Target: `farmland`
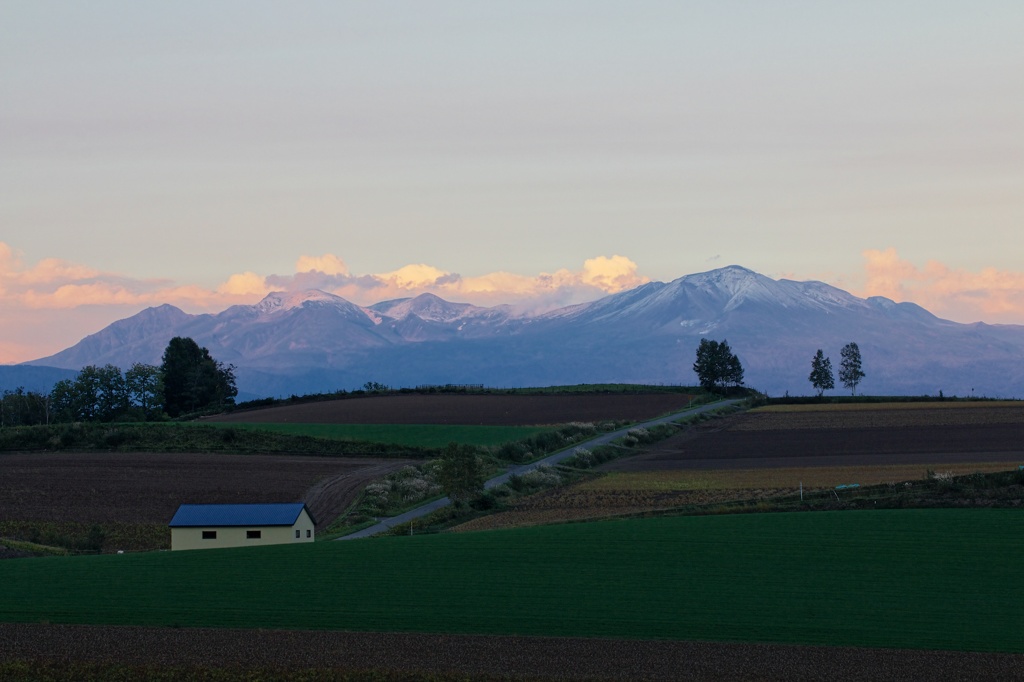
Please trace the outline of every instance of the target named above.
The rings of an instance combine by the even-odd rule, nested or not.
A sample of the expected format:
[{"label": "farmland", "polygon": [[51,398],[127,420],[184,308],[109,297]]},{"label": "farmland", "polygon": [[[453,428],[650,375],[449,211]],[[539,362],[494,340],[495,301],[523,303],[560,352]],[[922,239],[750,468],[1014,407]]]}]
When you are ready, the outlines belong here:
[{"label": "farmland", "polygon": [[[350,504],[369,481],[410,463],[405,459],[348,458],[335,456],[336,447],[324,449],[332,457],[277,456],[198,452],[41,452],[0,454],[0,537],[79,546],[90,532],[100,532],[104,551],[156,549],[169,546],[166,524],[180,503],[306,501],[321,524],[329,524]],[[596,419],[641,419],[686,406],[693,396],[666,392],[649,394],[531,395],[407,395],[355,398],[247,411],[221,417],[218,428],[268,429],[301,439],[294,442],[315,449],[316,439],[375,441],[379,450],[397,442],[394,451],[420,453],[452,441],[491,446],[548,431],[550,427],[529,425]],[[213,429],[183,425],[139,425],[132,428],[140,434],[166,433],[188,444],[197,433]],[[218,449],[259,447],[260,439],[233,437],[212,438]],[[107,437],[128,431],[126,426],[94,425]],[[88,430],[78,425],[66,425],[71,436]]]},{"label": "farmland", "polygon": [[934,403],[891,406],[886,404],[859,405],[847,410],[845,404],[826,409],[759,409],[676,435],[641,455],[604,466],[607,471],[648,471],[690,469],[746,469],[784,467],[911,464],[934,465],[980,462],[1013,462],[1024,459],[1024,403],[947,403],[935,408]]},{"label": "farmland", "polygon": [[321,523],[332,521],[354,498],[367,482],[408,464],[411,460],[177,453],[16,453],[0,455],[0,536],[27,538],[33,532],[73,536],[85,533],[96,523],[106,532],[105,548],[130,550],[155,549],[169,547],[168,522],[180,503],[285,502],[304,500]]},{"label": "farmland", "polygon": [[685,409],[694,398],[690,394],[661,392],[657,393],[595,393],[526,395],[506,394],[420,394],[371,396],[282,406],[249,411],[240,411],[210,418],[211,422],[234,423],[308,424],[410,424],[504,426],[554,425],[576,421],[597,422],[608,420],[638,421]]},{"label": "farmland", "polygon": [[[1024,576],[1024,540],[1016,531],[1019,513],[1007,510],[917,510],[892,512],[752,515],[653,519],[539,527],[505,531],[233,550],[6,561],[0,564],[0,620],[199,627],[249,627],[568,636],[769,641],[802,644],[1020,652],[1023,620],[1015,594]],[[273,588],[288,574],[289,590]]]},{"label": "farmland", "polygon": [[552,427],[459,425],[415,424],[342,424],[246,422],[222,422],[222,426],[237,429],[249,429],[335,440],[396,444],[404,446],[439,449],[452,442],[478,446],[495,446],[510,441],[524,439],[550,429]]},{"label": "farmland", "polygon": [[[201,677],[195,670],[252,665],[264,671],[282,668],[388,672],[438,675],[434,679],[677,679],[682,675],[702,679],[817,679],[827,668],[831,679],[1024,678],[1017,589],[1024,575],[1018,511],[1003,509],[926,509],[655,518],[538,526],[563,521],[792,494],[801,481],[808,494],[855,481],[865,486],[920,479],[928,468],[945,475],[1015,469],[1022,451],[1020,403],[979,403],[964,407],[798,406],[760,410],[701,423],[630,458],[609,462],[576,486],[543,492],[509,511],[476,520],[461,529],[530,524],[520,529],[219,551],[0,561],[0,622],[0,673],[2,679],[4,654],[81,664],[200,666],[181,676]],[[278,457],[270,480],[248,490],[274,488],[289,462],[339,463],[335,458]],[[346,476],[314,471],[295,488],[312,491],[316,481],[344,481]],[[537,417],[515,419],[496,412],[475,419],[518,428]],[[210,473],[217,463],[258,458],[208,454]],[[104,627],[31,625],[38,622],[98,624]],[[414,431],[430,411],[406,417]],[[54,501],[74,482],[70,477],[52,492]],[[577,422],[586,411],[560,415]],[[83,474],[84,489],[99,487]],[[512,513],[534,515],[510,523]],[[42,477],[29,487],[46,490]],[[371,403],[379,397],[338,402]],[[384,426],[398,413],[389,407]],[[276,588],[287,574],[288,591]],[[115,469],[95,478],[117,478]],[[161,478],[152,472],[134,480]]]},{"label": "farmland", "polygon": [[[511,509],[465,523],[458,530],[477,530],[598,518],[661,510],[732,503],[741,500],[760,501],[799,494],[802,487],[809,495],[853,482],[862,485],[900,483],[924,479],[928,470],[947,476],[1011,470],[1024,460],[1024,406],[1020,403],[949,403],[806,405],[763,408],[706,423],[655,444],[638,455],[610,462],[599,468],[609,475],[566,488],[547,491],[511,504]],[[973,499],[970,504],[1003,504]]]}]

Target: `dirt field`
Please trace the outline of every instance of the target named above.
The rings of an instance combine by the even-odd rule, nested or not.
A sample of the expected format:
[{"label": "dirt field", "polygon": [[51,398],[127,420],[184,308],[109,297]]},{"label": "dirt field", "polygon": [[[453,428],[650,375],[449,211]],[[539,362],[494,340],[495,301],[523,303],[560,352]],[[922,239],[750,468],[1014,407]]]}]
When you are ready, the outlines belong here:
[{"label": "dirt field", "polygon": [[[451,679],[590,680],[832,680],[839,682],[850,680],[1024,680],[1024,655],[844,648],[762,644],[408,634],[179,629],[0,624],[0,662],[14,657],[41,662],[56,673],[72,662],[110,663],[173,667],[227,666],[236,671],[260,667],[280,675],[286,671],[315,668],[336,670],[340,680],[344,671],[386,671],[400,679],[414,680],[426,675],[452,675]],[[256,674],[243,679],[265,679]]]},{"label": "dirt field", "polygon": [[755,411],[708,423],[655,445],[644,454],[610,463],[601,468],[606,471],[650,471],[688,469],[747,469],[771,467],[844,466],[896,464],[934,464],[967,462],[1024,461],[1024,405],[1009,406],[919,409],[864,409],[779,412]]},{"label": "dirt field", "polygon": [[388,424],[529,425],[561,424],[576,421],[595,422],[611,420],[637,421],[650,418],[687,408],[693,396],[682,394],[658,393],[652,394],[479,395],[420,395],[370,396],[247,411],[213,417],[210,421],[254,423]]},{"label": "dirt field", "polygon": [[0,521],[37,521],[93,523],[167,524],[180,503],[306,502],[321,527],[336,518],[367,482],[410,463],[406,460],[379,459],[171,453],[37,453],[0,455]]}]

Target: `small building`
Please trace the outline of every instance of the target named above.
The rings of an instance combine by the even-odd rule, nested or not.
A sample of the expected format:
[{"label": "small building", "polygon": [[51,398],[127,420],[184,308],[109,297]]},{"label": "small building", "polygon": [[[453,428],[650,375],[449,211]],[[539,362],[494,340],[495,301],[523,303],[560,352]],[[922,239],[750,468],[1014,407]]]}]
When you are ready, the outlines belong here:
[{"label": "small building", "polygon": [[314,540],[315,520],[304,502],[276,504],[182,504],[170,522],[172,550],[219,548],[309,542]]}]

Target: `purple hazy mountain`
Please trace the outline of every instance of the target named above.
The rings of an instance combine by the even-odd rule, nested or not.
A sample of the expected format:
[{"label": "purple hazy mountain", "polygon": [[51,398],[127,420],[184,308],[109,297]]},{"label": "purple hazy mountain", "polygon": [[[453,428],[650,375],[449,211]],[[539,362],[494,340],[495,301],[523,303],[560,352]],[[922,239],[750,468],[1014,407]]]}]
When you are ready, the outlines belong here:
[{"label": "purple hazy mountain", "polygon": [[956,323],[938,318],[919,306],[878,297],[862,299],[824,283],[775,280],[736,265],[663,283],[651,283],[594,301],[538,315],[516,314],[511,306],[483,307],[450,302],[429,294],[362,307],[321,290],[271,294],[255,306],[234,306],[216,315],[190,315],[166,304],[117,322],[61,352],[26,364],[72,369],[91,364],[158,363],[170,337],[191,336],[220,361],[236,365],[241,398],[353,389],[370,380],[396,386],[454,383],[520,386],[615,382],[696,384],[692,366],[700,338],[727,339],[745,367],[747,384],[772,394],[810,395],[810,360],[820,347],[838,369],[840,348],[852,340],[860,345],[866,376],[858,390],[872,394],[1024,396],[1024,326]]}]

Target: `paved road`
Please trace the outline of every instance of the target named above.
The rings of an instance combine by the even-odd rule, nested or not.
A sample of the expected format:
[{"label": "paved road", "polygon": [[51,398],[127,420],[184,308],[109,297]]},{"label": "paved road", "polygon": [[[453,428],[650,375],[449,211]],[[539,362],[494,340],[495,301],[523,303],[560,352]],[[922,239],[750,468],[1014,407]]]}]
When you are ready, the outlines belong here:
[{"label": "paved road", "polygon": [[[554,464],[574,456],[576,448],[592,448],[610,443],[614,439],[625,436],[629,430],[642,427],[646,428],[674,421],[741,401],[733,399],[702,405],[656,419],[636,424],[577,443],[570,447],[539,460],[527,464],[511,466],[506,472],[485,482],[484,488],[489,489],[507,482],[512,475],[521,475],[544,465]],[[386,531],[394,526],[403,524],[431,513],[452,503],[447,496],[393,517],[382,519],[376,524],[337,539],[348,540],[369,537]]]}]

